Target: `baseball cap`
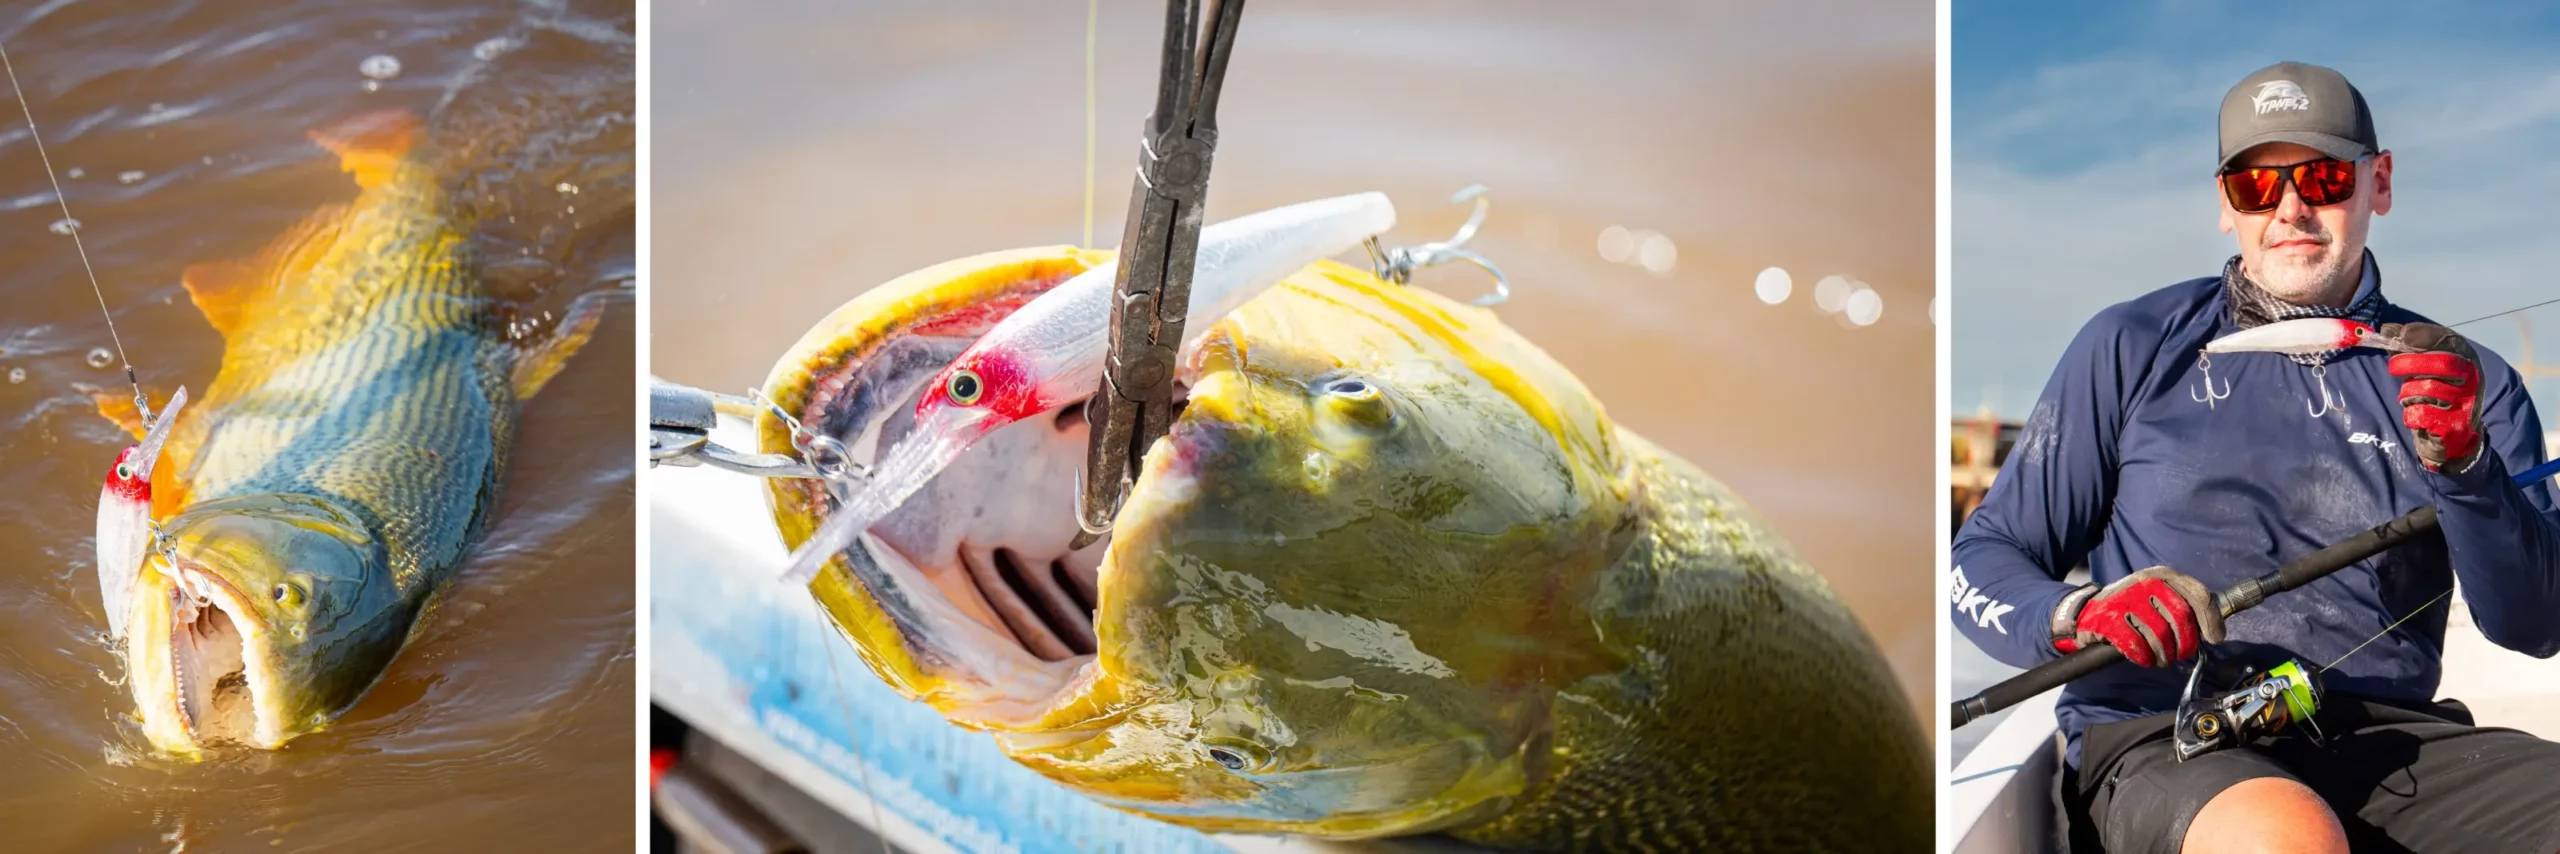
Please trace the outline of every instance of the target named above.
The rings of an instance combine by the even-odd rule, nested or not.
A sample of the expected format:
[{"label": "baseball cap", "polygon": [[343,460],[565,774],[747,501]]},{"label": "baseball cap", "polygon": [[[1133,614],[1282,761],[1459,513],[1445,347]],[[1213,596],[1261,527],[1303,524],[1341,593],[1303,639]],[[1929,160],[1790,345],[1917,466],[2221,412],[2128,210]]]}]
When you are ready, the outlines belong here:
[{"label": "baseball cap", "polygon": [[2219,124],[2221,168],[2228,169],[2241,154],[2253,147],[2273,141],[2304,145],[2341,160],[2351,160],[2379,150],[2373,119],[2363,96],[2340,73],[2329,68],[2297,62],[2280,62],[2249,74],[2226,94],[2221,106]]}]

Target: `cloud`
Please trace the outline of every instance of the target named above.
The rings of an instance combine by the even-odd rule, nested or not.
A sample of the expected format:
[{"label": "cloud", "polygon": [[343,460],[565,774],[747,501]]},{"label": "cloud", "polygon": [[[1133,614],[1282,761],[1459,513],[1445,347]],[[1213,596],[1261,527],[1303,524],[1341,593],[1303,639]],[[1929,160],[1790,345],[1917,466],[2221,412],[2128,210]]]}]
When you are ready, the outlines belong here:
[{"label": "cloud", "polygon": [[[2216,104],[2231,82],[2280,56],[2338,66],[2366,93],[2385,146],[2395,152],[2395,210],[2374,226],[2372,243],[2393,300],[2448,323],[2560,297],[2560,244],[2552,234],[2560,218],[2560,84],[2560,51],[2551,51],[2548,26],[2526,45],[2512,28],[2472,28],[2474,35],[2416,27],[2368,27],[2337,39],[2309,38],[2328,58],[2275,50],[2197,49],[2195,41],[2151,38],[2178,28],[2154,24],[2131,28],[2148,41],[2072,53],[2061,61],[2004,65],[2001,45],[1978,39],[1957,44],[1957,57],[1983,50],[1957,80],[1953,154],[1953,401],[1959,413],[1987,403],[2014,417],[2031,407],[2055,360],[2085,320],[2103,307],[2185,279],[2214,274],[2235,248],[2216,228],[2216,204],[2210,182]],[[2516,321],[2503,317],[2460,330],[2495,351],[2517,354]],[[2560,340],[2560,307],[2526,313],[2542,325],[2546,353]]]}]

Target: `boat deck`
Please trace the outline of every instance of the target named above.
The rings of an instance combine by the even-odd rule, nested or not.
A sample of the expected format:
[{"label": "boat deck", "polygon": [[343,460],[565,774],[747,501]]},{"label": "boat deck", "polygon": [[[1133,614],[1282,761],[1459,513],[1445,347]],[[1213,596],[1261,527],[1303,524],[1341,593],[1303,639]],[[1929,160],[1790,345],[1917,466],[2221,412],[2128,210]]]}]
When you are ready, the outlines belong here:
[{"label": "boat deck", "polygon": [[[2061,750],[2052,709],[2059,690],[2038,696],[2012,710],[1951,773],[1949,789],[1940,801],[1942,850],[1978,854],[2053,850],[2055,821],[2052,794]],[[2447,629],[2445,678],[2437,696],[2462,700],[2481,725],[2514,728],[2560,742],[2560,658],[2537,659],[2496,646],[2479,633],[2458,590]],[[1950,822],[1943,817],[1975,815],[1973,822]]]}]

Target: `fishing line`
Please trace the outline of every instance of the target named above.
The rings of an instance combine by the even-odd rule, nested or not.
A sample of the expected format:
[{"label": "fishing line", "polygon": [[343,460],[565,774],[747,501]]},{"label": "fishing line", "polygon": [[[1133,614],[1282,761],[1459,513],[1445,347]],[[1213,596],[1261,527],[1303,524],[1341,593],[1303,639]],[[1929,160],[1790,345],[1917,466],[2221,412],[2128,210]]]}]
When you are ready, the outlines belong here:
[{"label": "fishing line", "polygon": [[122,344],[93,268],[80,237],[80,224],[72,213],[39,135],[29,102],[6,54],[4,46],[0,46],[0,68],[5,70],[15,95],[19,101],[30,132],[30,138],[39,155],[62,211],[67,231],[73,242],[104,318],[119,358],[122,362],[132,388],[137,409],[144,423],[151,421],[148,401],[139,384],[138,378]]},{"label": "fishing line", "polygon": [[[2391,632],[2452,594],[2451,588],[2425,603],[2361,643],[2321,669],[2325,671],[2332,669],[2345,660]],[[2448,329],[2492,319],[2544,306],[2560,303],[2560,299],[2552,299],[2446,325]],[[2531,480],[2540,480],[2528,473]],[[2323,390],[2325,403],[2326,388],[2324,383]]]},{"label": "fishing line", "polygon": [[2386,636],[2401,625],[2451,595],[2453,591],[2450,589],[2420,606],[2347,652],[2321,669],[2325,671],[2333,669],[2339,664],[2376,640]]},{"label": "fishing line", "polygon": [[[895,854],[883,821],[879,790],[872,786],[868,772],[869,764],[863,755],[862,746],[863,740],[856,731],[858,720],[839,673],[833,637],[826,637],[821,640],[827,659],[827,670],[846,719],[848,741],[852,747],[856,773],[866,799],[871,803],[872,831],[881,843],[883,854]],[[817,607],[822,624],[832,627],[836,625],[820,600],[813,594],[809,600]],[[844,634],[838,629],[846,643],[855,642],[849,634]]]},{"label": "fishing line", "polygon": [[[2375,641],[2380,639],[2434,605],[2450,596],[2455,590],[2449,589],[2420,606],[2347,652],[2321,669],[2325,671],[2333,668]],[[2540,464],[2513,478],[2513,482],[2520,487],[2540,482],[2560,472],[2560,459]]]},{"label": "fishing line", "polygon": [[2553,299],[2517,308],[2507,310],[2453,324],[2447,324],[2448,328],[2466,325],[2544,306],[2560,303],[2560,299]]},{"label": "fishing line", "polygon": [[1089,0],[1085,46],[1085,136],[1083,222],[1081,247],[1091,248],[1093,244],[1093,223],[1095,199],[1096,121],[1096,39],[1098,16],[1098,0]]}]

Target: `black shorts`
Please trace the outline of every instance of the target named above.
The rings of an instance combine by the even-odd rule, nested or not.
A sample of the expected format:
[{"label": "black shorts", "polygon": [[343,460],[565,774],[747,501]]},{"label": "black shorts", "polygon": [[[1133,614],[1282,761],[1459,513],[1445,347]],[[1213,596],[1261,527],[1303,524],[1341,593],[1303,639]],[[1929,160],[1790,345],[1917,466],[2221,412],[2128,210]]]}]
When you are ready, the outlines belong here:
[{"label": "black shorts", "polygon": [[2179,851],[2193,817],[2215,795],[2244,780],[2271,776],[2300,782],[2319,795],[2339,819],[2355,852],[2514,852],[2540,854],[2560,853],[2560,745],[2511,729],[2474,727],[2468,711],[2455,702],[2415,711],[2333,695],[2315,720],[2325,738],[2315,742],[2300,726],[2274,737],[2180,762],[2175,757],[2167,714],[2089,728],[2082,739],[2083,763],[2066,788],[2077,794],[2070,808],[2074,847],[2124,854]]}]

